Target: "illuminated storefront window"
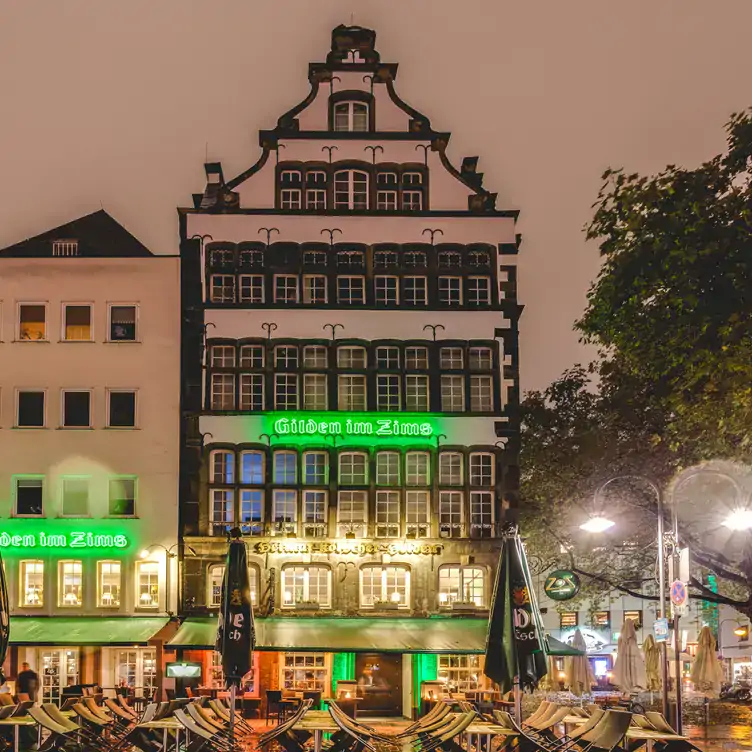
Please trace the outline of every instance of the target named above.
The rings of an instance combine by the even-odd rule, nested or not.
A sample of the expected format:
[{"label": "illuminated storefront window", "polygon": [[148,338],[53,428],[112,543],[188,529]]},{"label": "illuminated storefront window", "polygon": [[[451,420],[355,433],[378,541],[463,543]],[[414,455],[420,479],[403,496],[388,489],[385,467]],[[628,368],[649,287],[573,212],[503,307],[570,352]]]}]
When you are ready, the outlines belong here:
[{"label": "illuminated storefront window", "polygon": [[373,608],[381,604],[389,604],[401,609],[409,607],[409,587],[410,581],[408,568],[397,566],[380,566],[366,565],[361,568],[360,575],[361,592],[360,605],[364,608]]},{"label": "illuminated storefront window", "polygon": [[282,686],[284,690],[311,691],[319,691],[328,695],[330,683],[330,670],[324,653],[285,653],[282,671]]},{"label": "illuminated storefront window", "polygon": [[478,690],[481,686],[482,664],[482,656],[476,655],[439,655],[438,679],[446,684],[447,691],[451,693]]},{"label": "illuminated storefront window", "polygon": [[485,607],[485,570],[479,567],[446,566],[439,569],[439,605],[444,608],[456,603],[463,603],[472,604],[476,607],[481,608]]},{"label": "illuminated storefront window", "polygon": [[98,593],[97,597],[99,607],[120,607],[121,591],[121,565],[119,561],[101,561],[97,563],[98,575]]},{"label": "illuminated storefront window", "polygon": [[58,564],[58,605],[62,607],[80,607],[83,602],[83,582],[82,561],[60,561]]},{"label": "illuminated storefront window", "polygon": [[40,607],[44,605],[44,562],[36,560],[20,561],[21,599],[21,606],[30,607]]},{"label": "illuminated storefront window", "polygon": [[137,607],[147,609],[157,609],[159,606],[159,566],[158,562],[148,561],[142,561],[137,563]]},{"label": "illuminated storefront window", "polygon": [[304,603],[314,603],[323,608],[329,607],[331,603],[330,599],[331,583],[331,571],[328,567],[307,565],[309,566],[285,566],[282,570],[282,590],[284,607],[292,607]]}]

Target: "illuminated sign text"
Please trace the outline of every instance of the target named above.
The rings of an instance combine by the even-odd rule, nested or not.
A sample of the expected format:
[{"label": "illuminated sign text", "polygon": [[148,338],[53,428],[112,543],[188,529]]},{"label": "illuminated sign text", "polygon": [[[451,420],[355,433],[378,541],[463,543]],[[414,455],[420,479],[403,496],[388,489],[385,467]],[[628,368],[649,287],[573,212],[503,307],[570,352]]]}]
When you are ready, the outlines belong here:
[{"label": "illuminated sign text", "polygon": [[424,544],[408,542],[385,543],[346,541],[348,542],[305,542],[296,543],[271,541],[254,543],[254,552],[260,554],[270,553],[289,554],[339,554],[364,556],[384,553],[392,555],[438,555],[442,553],[444,547],[439,544]]},{"label": "illuminated sign text", "polygon": [[386,417],[363,414],[352,414],[346,417],[336,413],[325,414],[274,415],[272,425],[273,433],[280,437],[312,437],[339,436],[346,438],[356,437],[369,438],[417,438],[428,439],[437,434],[432,422],[420,417]]},{"label": "illuminated sign text", "polygon": [[9,534],[5,531],[0,531],[0,549],[15,548],[41,548],[100,549],[125,549],[130,545],[126,536],[121,534],[97,533],[82,531],[72,531],[64,533],[49,533],[41,532]]}]

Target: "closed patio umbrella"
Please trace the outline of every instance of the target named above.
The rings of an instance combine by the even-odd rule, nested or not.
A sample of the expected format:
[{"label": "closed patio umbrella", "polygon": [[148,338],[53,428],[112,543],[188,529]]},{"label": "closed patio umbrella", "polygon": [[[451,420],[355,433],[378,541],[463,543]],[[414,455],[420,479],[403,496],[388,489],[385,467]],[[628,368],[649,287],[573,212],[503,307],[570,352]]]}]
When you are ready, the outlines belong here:
[{"label": "closed patio umbrella", "polygon": [[547,663],[547,673],[539,680],[538,689],[545,692],[558,692],[560,688],[558,673],[555,662],[555,658],[551,655],[549,655]]},{"label": "closed patio umbrella", "polygon": [[590,692],[592,687],[596,682],[591,666],[586,654],[586,644],[584,638],[579,629],[577,629],[572,641],[572,646],[582,652],[580,655],[569,657],[565,659],[565,684],[574,695],[579,697]]},{"label": "closed patio umbrella", "polygon": [[647,682],[647,689],[651,691],[659,691],[661,687],[660,664],[660,649],[651,633],[645,639],[642,646],[644,656]]},{"label": "closed patio umbrella", "polygon": [[613,681],[623,692],[633,692],[647,688],[647,679],[644,658],[638,646],[634,623],[631,619],[625,619],[617,645],[617,657],[613,671]]},{"label": "closed patio umbrella", "polygon": [[716,640],[708,626],[703,626],[699,636],[697,652],[692,667],[690,677],[697,691],[702,693],[709,697],[715,697],[719,696],[723,676],[723,672],[720,662],[717,657],[716,646]]}]

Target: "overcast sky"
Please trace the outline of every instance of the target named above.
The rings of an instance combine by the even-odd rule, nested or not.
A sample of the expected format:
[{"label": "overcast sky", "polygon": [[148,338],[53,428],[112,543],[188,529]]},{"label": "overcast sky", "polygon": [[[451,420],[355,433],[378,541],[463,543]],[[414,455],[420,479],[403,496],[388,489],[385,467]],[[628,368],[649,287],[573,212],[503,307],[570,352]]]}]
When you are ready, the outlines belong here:
[{"label": "overcast sky", "polygon": [[547,2],[486,0],[202,0],[0,0],[0,248],[103,207],[156,253],[177,253],[176,205],[190,206],[190,194],[204,189],[204,158],[222,161],[226,175],[234,175],[256,161],[259,154],[257,130],[274,126],[279,115],[306,96],[308,62],[324,60],[334,25],[351,22],[376,29],[381,60],[400,63],[396,89],[404,99],[429,116],[435,129],[453,132],[449,153],[455,165],[465,156],[479,155],[486,187],[499,193],[498,209],[521,209],[520,300],[525,306],[521,327],[522,389],[543,388],[565,368],[588,357],[571,326],[584,307],[586,291],[598,268],[597,246],[585,243],[582,232],[605,167],[623,165],[631,170],[654,171],[669,163],[694,165],[723,149],[723,126],[730,112],[752,105],[749,31],[752,26],[752,0],[551,0]]}]

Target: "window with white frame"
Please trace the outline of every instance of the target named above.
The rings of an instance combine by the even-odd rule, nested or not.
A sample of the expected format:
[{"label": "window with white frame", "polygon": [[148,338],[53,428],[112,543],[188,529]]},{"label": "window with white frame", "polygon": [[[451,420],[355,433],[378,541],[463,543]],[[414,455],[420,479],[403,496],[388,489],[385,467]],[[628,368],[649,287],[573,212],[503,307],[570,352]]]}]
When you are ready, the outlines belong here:
[{"label": "window with white frame", "polygon": [[280,410],[294,410],[298,409],[298,376],[295,374],[275,374],[275,409]]},{"label": "window with white frame", "polygon": [[240,355],[239,364],[241,368],[263,368],[264,364],[264,347],[260,345],[243,345],[240,349]]},{"label": "window with white frame", "polygon": [[233,410],[235,407],[235,375],[228,373],[211,373],[210,388],[211,410]]},{"label": "window with white frame", "polygon": [[260,411],[264,410],[264,385],[265,383],[264,374],[260,373],[241,373],[239,376],[239,385],[238,406],[240,410],[247,411]]},{"label": "window with white frame", "polygon": [[396,190],[377,190],[376,199],[376,209],[382,211],[395,211],[397,208],[397,198],[398,194]]},{"label": "window with white frame", "polygon": [[62,497],[61,512],[63,517],[86,517],[89,513],[89,478],[83,477],[64,477],[61,479],[62,493]]},{"label": "window with white frame", "polygon": [[292,210],[301,209],[302,203],[302,190],[297,188],[289,189],[282,188],[281,193],[281,209]]},{"label": "window with white frame", "polygon": [[311,210],[326,210],[326,191],[322,189],[306,189],[305,193],[306,195],[306,209]]},{"label": "window with white frame", "polygon": [[264,468],[265,466],[265,456],[263,452],[254,450],[241,451],[239,465],[240,483],[243,485],[263,485],[265,478]]},{"label": "window with white frame", "polygon": [[56,240],[52,242],[52,256],[63,257],[78,256],[78,240]]},{"label": "window with white frame", "polygon": [[14,516],[19,517],[41,517],[43,513],[44,477],[14,477]]},{"label": "window with white frame", "polygon": [[362,411],[366,410],[366,377],[363,375],[340,375],[338,378],[338,407],[340,411]]},{"label": "window with white frame", "polygon": [[17,390],[16,427],[40,428],[45,426],[45,406],[46,392],[42,390]]},{"label": "window with white frame", "polygon": [[234,512],[235,508],[234,500],[235,496],[234,490],[230,489],[215,489],[210,489],[210,518],[212,527],[211,532],[215,535],[224,535],[228,530],[234,526],[235,520]]},{"label": "window with white frame", "polygon": [[114,428],[136,428],[136,391],[130,390],[106,389],[107,403],[107,427]]},{"label": "window with white frame", "polygon": [[22,607],[42,607],[44,604],[44,562],[40,560],[24,560],[19,563],[20,585],[20,592],[19,605]]},{"label": "window with white frame", "polygon": [[91,305],[87,304],[64,304],[63,309],[64,316],[63,335],[63,341],[91,341],[92,337],[91,312]]},{"label": "window with white frame", "polygon": [[160,593],[159,570],[159,563],[154,561],[141,561],[136,563],[137,571],[137,608],[144,609],[159,609]]},{"label": "window with white frame", "polygon": [[354,170],[343,170],[335,173],[334,180],[334,209],[368,210],[368,193],[369,177],[366,172]]},{"label": "window with white frame", "polygon": [[306,345],[303,350],[303,366],[307,368],[327,369],[328,365],[328,360],[327,347],[320,345]]},{"label": "window with white frame", "polygon": [[303,375],[303,409],[315,411],[327,410],[328,396],[327,375],[316,373],[314,374],[308,373]]},{"label": "window with white frame", "polygon": [[402,194],[402,207],[404,211],[421,211],[423,207],[423,193],[419,190],[404,190]]},{"label": "window with white frame", "polygon": [[117,561],[97,561],[97,603],[99,607],[106,608],[115,608],[121,606],[121,562]]},{"label": "window with white frame", "polygon": [[303,453],[303,481],[304,485],[318,485],[322,486],[328,484],[328,453],[323,451],[308,451]]},{"label": "window with white frame", "polygon": [[441,276],[439,279],[439,302],[443,305],[454,305],[458,306],[462,304],[462,279],[458,277]]},{"label": "window with white frame", "polygon": [[355,101],[336,102],[333,113],[334,115],[333,130],[339,132],[364,132],[369,130],[369,106],[367,103]]},{"label": "window with white frame", "polygon": [[493,454],[489,453],[484,453],[476,452],[470,454],[469,462],[470,470],[470,486],[490,487],[494,485],[495,477],[495,459]]},{"label": "window with white frame", "polygon": [[420,276],[409,276],[403,278],[403,301],[404,305],[421,306],[427,304],[427,278]]},{"label": "window with white frame", "polygon": [[19,324],[18,333],[19,340],[28,341],[44,341],[48,339],[46,315],[47,309],[46,304],[29,304],[23,303],[18,305]]},{"label": "window with white frame", "polygon": [[322,490],[303,489],[303,535],[307,537],[325,537],[327,534],[327,517],[328,495],[326,491]]},{"label": "window with white frame", "polygon": [[300,653],[284,652],[283,657],[280,682],[280,687],[284,690],[293,691],[317,691],[323,694],[328,693],[331,685],[330,672],[326,653]]},{"label": "window with white frame", "polygon": [[490,278],[486,277],[468,277],[467,284],[467,296],[469,305],[485,305],[490,304]]},{"label": "window with white frame", "polygon": [[275,360],[275,367],[279,369],[296,368],[298,367],[298,348],[294,345],[279,345],[274,348]]},{"label": "window with white frame", "polygon": [[409,608],[410,602],[410,571],[405,567],[393,565],[382,566],[376,565],[364,565],[360,571],[360,579],[361,591],[360,604],[362,608],[372,608],[380,603],[388,603],[404,609]]},{"label": "window with white frame", "polygon": [[212,368],[235,368],[236,348],[232,345],[213,345],[210,349],[210,364]]},{"label": "window with white frame", "polygon": [[464,369],[464,356],[463,349],[459,347],[442,347],[440,350],[440,368],[446,370]]},{"label": "window with white frame", "polygon": [[351,276],[337,275],[337,303],[344,305],[363,305],[365,302],[365,277],[359,276]]},{"label": "window with white frame", "polygon": [[381,346],[376,348],[376,361],[378,369],[395,370],[399,369],[400,361],[400,352],[398,347],[394,346]]},{"label": "window with white frame", "polygon": [[283,599],[282,598],[283,607],[293,607],[305,603],[314,603],[323,608],[328,608],[331,604],[331,571],[327,566],[309,565],[290,565],[283,566],[281,580]]},{"label": "window with white frame", "polygon": [[470,532],[473,537],[491,537],[493,529],[494,520],[493,493],[489,491],[471,491],[470,496]]},{"label": "window with white frame", "polygon": [[131,517],[135,516],[135,506],[137,487],[137,477],[121,477],[111,478],[109,482],[108,513],[110,517]]},{"label": "window with white frame", "polygon": [[443,412],[463,412],[465,408],[465,380],[464,376],[456,375],[441,375],[441,408]]},{"label": "window with white frame", "polygon": [[211,608],[217,608],[221,606],[221,596],[225,570],[225,565],[214,565],[209,568],[207,606]]},{"label": "window with white frame", "polygon": [[260,489],[242,488],[239,491],[240,508],[239,513],[239,524],[243,535],[259,536],[264,534],[264,527],[263,523],[264,515],[264,491]]},{"label": "window with white frame", "polygon": [[398,486],[400,483],[400,453],[391,451],[381,451],[376,454],[376,484],[382,486]]},{"label": "window with white frame", "polygon": [[439,604],[443,607],[450,606],[455,603],[463,603],[472,604],[478,608],[484,608],[486,604],[485,570],[481,567],[450,565],[439,568]]},{"label": "window with white frame", "polygon": [[286,275],[280,274],[274,276],[274,302],[279,303],[298,303],[298,275]]},{"label": "window with white frame", "polygon": [[423,175],[419,172],[404,172],[402,178],[403,185],[409,185],[413,186],[418,185],[422,185],[423,181]]},{"label": "window with white frame", "polygon": [[491,347],[470,347],[468,355],[468,362],[470,370],[491,370],[493,366],[493,355]]},{"label": "window with white frame", "polygon": [[439,454],[439,485],[459,486],[463,484],[463,455],[458,452],[451,452],[445,451]]},{"label": "window with white frame", "polygon": [[380,411],[400,411],[400,376],[396,375],[377,375],[377,409]]},{"label": "window with white frame", "polygon": [[395,538],[399,537],[400,533],[400,492],[395,490],[378,490],[376,494],[375,521],[375,531],[376,537]]},{"label": "window with white frame", "polygon": [[377,305],[396,305],[399,300],[399,282],[398,277],[390,276],[375,276],[374,283],[375,301]]},{"label": "window with white frame", "polygon": [[70,428],[87,428],[91,427],[91,392],[88,390],[62,390],[62,426]]},{"label": "window with white frame", "polygon": [[210,298],[211,302],[224,303],[230,303],[235,302],[235,285],[236,279],[234,275],[224,274],[213,274],[210,279]]},{"label": "window with white frame", "polygon": [[428,452],[415,452],[414,451],[406,453],[406,485],[411,486],[427,486],[430,482],[430,456]]},{"label": "window with white frame", "polygon": [[235,473],[235,457],[234,452],[227,450],[213,450],[210,456],[210,483],[223,484],[230,484],[234,483]]},{"label": "window with white frame", "polygon": [[361,452],[342,452],[339,456],[339,464],[338,479],[339,485],[366,485],[368,482],[368,454]]},{"label": "window with white frame", "polygon": [[461,654],[443,654],[438,656],[439,661],[438,672],[438,679],[444,683],[447,691],[451,693],[462,693],[482,689],[482,656]]},{"label": "window with white frame", "polygon": [[479,375],[470,375],[470,408],[472,412],[491,412],[493,409],[493,381],[491,376]]},{"label": "window with white frame", "polygon": [[287,185],[291,185],[300,184],[302,176],[301,172],[297,170],[282,170],[280,176],[280,184],[284,186]]},{"label": "window with white frame", "polygon": [[408,370],[424,370],[428,369],[428,351],[426,347],[418,346],[411,346],[406,348],[405,353],[405,365]]},{"label": "window with white frame", "polygon": [[264,275],[239,275],[239,301],[249,303],[264,304]]},{"label": "window with white frame", "polygon": [[367,505],[368,495],[366,491],[339,491],[337,513],[338,535],[342,537],[364,537],[366,533],[367,521]]},{"label": "window with white frame", "polygon": [[297,533],[297,492],[292,490],[275,489],[273,492],[273,506],[272,511],[275,530],[280,533]]},{"label": "window with white frame", "polygon": [[58,607],[81,607],[83,603],[83,567],[81,561],[58,561]]},{"label": "window with white frame", "polygon": [[408,537],[425,538],[430,536],[430,492],[426,491],[406,490],[405,495],[406,517],[406,532]]},{"label": "window with white frame", "polygon": [[439,492],[439,532],[441,537],[450,538],[457,538],[463,536],[464,506],[463,492],[459,491],[447,491],[443,490]]},{"label": "window with white frame", "polygon": [[406,391],[405,398],[405,409],[409,412],[425,412],[429,410],[429,381],[428,376],[409,374],[405,378],[405,387]]},{"label": "window with white frame", "polygon": [[137,341],[137,305],[109,305],[109,341],[129,341],[133,342]]},{"label": "window with white frame", "polygon": [[303,304],[325,304],[328,298],[327,293],[327,289],[328,281],[326,275],[303,275]]},{"label": "window with white frame", "polygon": [[274,462],[273,469],[273,482],[276,484],[292,485],[297,483],[297,453],[293,451],[275,451],[273,458]]}]

